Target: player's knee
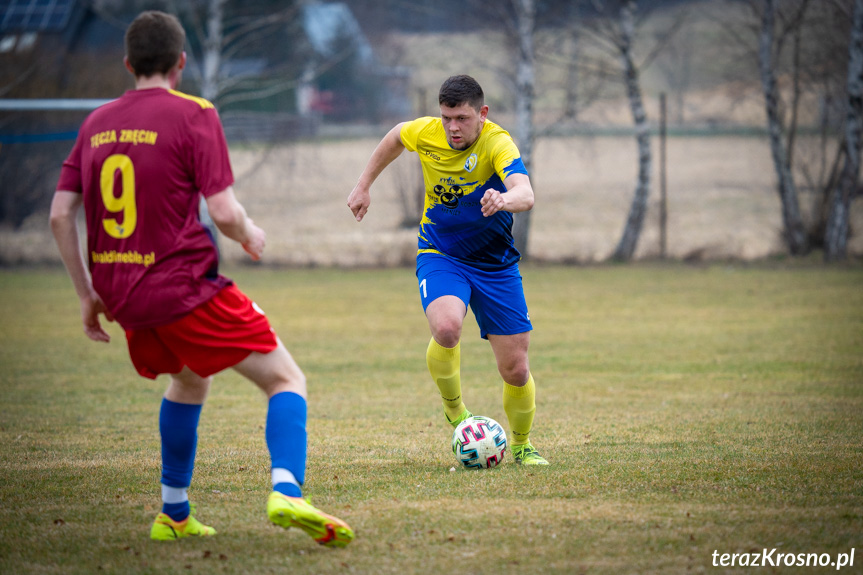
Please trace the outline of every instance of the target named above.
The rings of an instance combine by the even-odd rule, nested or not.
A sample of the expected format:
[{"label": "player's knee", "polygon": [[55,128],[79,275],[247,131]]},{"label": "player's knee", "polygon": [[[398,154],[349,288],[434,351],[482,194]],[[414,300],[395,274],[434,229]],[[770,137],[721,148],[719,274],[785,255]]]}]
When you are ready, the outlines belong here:
[{"label": "player's knee", "polygon": [[306,392],[306,378],[303,372],[297,367],[281,374],[279,388],[282,391],[290,391],[305,396]]},{"label": "player's knee", "polygon": [[306,388],[306,376],[302,371],[298,370],[290,379],[292,387],[301,388],[304,392]]},{"label": "player's knee", "polygon": [[508,363],[503,365],[499,365],[499,372],[503,380],[507,383],[516,387],[520,387],[527,383],[530,376],[529,367],[526,361],[518,361],[516,362]]},{"label": "player's knee", "polygon": [[442,332],[438,332],[435,336],[435,341],[443,347],[448,348],[453,348],[457,346],[460,340],[460,336],[458,332],[452,331],[446,331]]},{"label": "player's knee", "polygon": [[461,331],[461,322],[453,320],[447,320],[437,323],[433,328],[433,336],[436,342],[443,347],[448,348],[452,348],[459,344]]},{"label": "player's knee", "polygon": [[305,398],[307,394],[306,387],[306,378],[302,372],[297,371],[289,374],[280,374],[280,376],[269,382],[263,383],[258,383],[258,385],[269,398],[279,393],[288,392],[295,393]]}]

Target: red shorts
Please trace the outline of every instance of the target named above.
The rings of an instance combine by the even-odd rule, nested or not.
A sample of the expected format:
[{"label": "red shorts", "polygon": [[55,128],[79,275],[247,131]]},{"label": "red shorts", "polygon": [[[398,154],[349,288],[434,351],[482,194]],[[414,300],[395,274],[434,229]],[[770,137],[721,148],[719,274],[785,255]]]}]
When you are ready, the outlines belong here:
[{"label": "red shorts", "polygon": [[179,373],[185,365],[202,377],[207,377],[235,365],[247,357],[251,352],[268,353],[277,347],[277,338],[266,317],[257,305],[233,284],[224,288],[214,297],[181,319],[171,324],[154,328],[125,331],[132,363],[140,375],[152,379],[163,373]]}]

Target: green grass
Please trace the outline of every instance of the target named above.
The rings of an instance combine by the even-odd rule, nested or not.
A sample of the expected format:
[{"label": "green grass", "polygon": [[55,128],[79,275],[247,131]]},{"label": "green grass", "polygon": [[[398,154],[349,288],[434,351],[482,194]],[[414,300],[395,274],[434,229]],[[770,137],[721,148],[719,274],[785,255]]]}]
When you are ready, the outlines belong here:
[{"label": "green grass", "polygon": [[[863,557],[863,268],[773,264],[760,266],[524,267],[523,272],[532,319],[531,365],[539,389],[533,442],[553,464],[549,469],[519,469],[510,460],[488,472],[453,471],[448,428],[423,358],[428,336],[411,269],[373,271],[234,269],[227,273],[262,306],[309,379],[309,456],[305,490],[317,505],[350,521],[358,539],[346,550],[319,549],[306,535],[269,526],[263,513],[270,482],[263,430],[266,404],[260,392],[231,371],[218,375],[202,417],[196,472],[191,492],[200,519],[220,530],[216,538],[158,545],[147,537],[159,505],[158,403],[167,381],[139,379],[129,363],[121,330],[112,324],[110,345],[91,344],[81,332],[76,297],[61,270],[2,270],[0,282],[0,573],[686,573],[712,570],[712,552],[847,553],[856,547],[855,573]],[[462,344],[464,396],[471,411],[505,421],[493,356],[469,315]]]}]

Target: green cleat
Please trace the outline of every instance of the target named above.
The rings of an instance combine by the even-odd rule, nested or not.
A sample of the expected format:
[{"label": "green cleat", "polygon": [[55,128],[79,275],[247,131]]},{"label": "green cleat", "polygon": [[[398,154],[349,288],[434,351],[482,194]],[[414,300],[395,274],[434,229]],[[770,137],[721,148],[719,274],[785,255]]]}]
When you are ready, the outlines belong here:
[{"label": "green cleat", "polygon": [[529,443],[522,445],[515,445],[511,447],[515,463],[521,465],[549,465],[549,462],[540,455],[536,449]]},{"label": "green cleat", "polygon": [[159,513],[152,526],[150,536],[152,540],[168,541],[191,536],[214,536],[217,532],[213,527],[207,526],[201,523],[190,514],[187,518],[180,522],[174,521],[171,517],[164,513]]},{"label": "green cleat", "polygon": [[455,420],[450,420],[448,416],[445,411],[445,416],[449,424],[455,429],[460,423],[469,418],[474,416],[469,410],[465,409]]},{"label": "green cleat", "polygon": [[267,513],[270,520],[275,524],[285,528],[298,527],[312,537],[319,544],[330,547],[345,547],[354,539],[354,532],[348,524],[337,518],[326,514],[316,508],[303,498],[295,497],[289,497],[275,491],[270,494],[267,505]]}]

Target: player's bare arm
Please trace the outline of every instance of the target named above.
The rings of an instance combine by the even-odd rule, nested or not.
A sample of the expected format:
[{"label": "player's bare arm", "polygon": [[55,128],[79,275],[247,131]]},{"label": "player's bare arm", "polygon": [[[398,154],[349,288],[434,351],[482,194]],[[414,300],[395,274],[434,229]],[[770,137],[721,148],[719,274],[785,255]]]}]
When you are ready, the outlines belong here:
[{"label": "player's bare arm", "polygon": [[488,217],[500,211],[506,211],[514,213],[529,211],[534,206],[534,194],[528,175],[518,173],[512,174],[505,179],[504,184],[508,193],[502,194],[498,190],[490,189],[486,191],[481,201],[483,216]]},{"label": "player's bare arm", "polygon": [[211,217],[218,228],[225,236],[241,244],[244,250],[256,261],[261,258],[265,246],[266,238],[265,232],[257,226],[253,222],[247,215],[245,210],[236,198],[231,186],[224,190],[207,198],[207,207]]},{"label": "player's bare arm", "polygon": [[64,263],[79,298],[82,320],[85,334],[94,341],[110,342],[110,336],[102,327],[98,315],[103,313],[110,322],[113,318],[94,289],[83,259],[80,247],[77,223],[77,214],[83,202],[82,194],[65,191],[57,191],[53,197],[50,213],[50,225]]},{"label": "player's bare arm", "polygon": [[397,158],[403,152],[405,148],[401,140],[400,133],[403,123],[399,123],[388,132],[377,146],[354,188],[348,197],[347,204],[358,222],[362,221],[371,203],[370,192],[370,187],[384,169]]}]

